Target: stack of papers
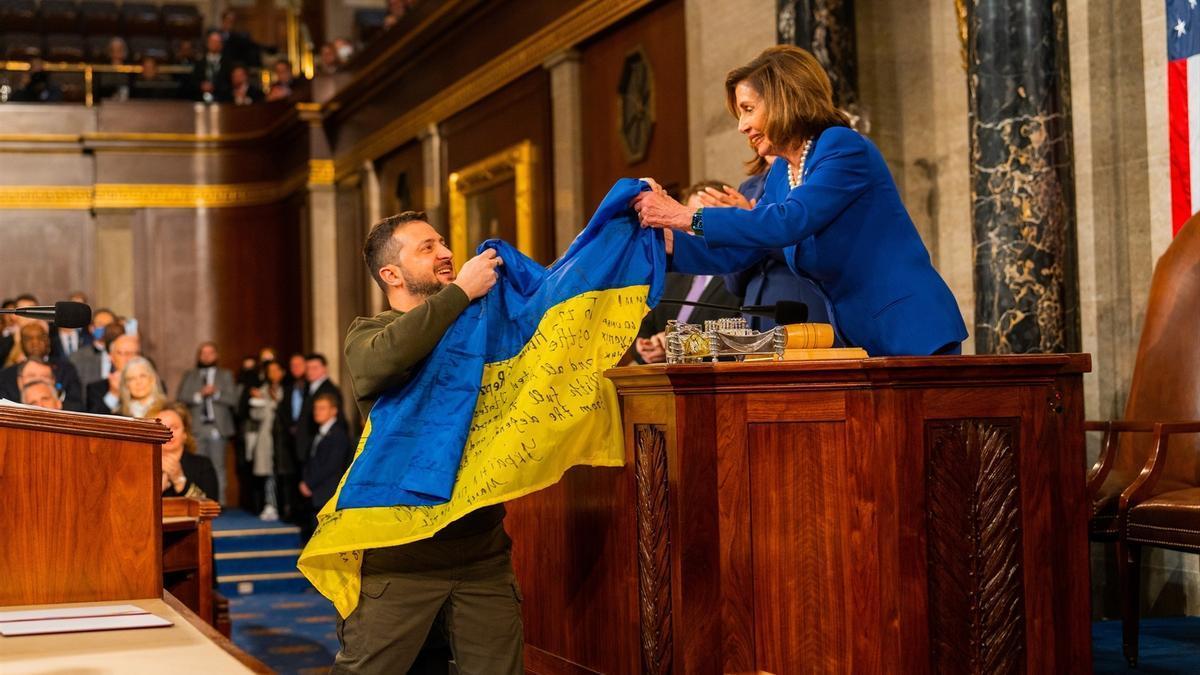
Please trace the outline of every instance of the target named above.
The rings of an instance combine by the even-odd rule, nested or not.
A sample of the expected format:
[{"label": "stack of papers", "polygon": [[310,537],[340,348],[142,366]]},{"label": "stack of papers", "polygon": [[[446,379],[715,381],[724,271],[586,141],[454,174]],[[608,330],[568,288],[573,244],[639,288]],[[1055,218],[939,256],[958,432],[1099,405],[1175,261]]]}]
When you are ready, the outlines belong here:
[{"label": "stack of papers", "polygon": [[172,622],[157,616],[135,605],[117,605],[59,608],[0,612],[0,635],[7,637],[49,634],[161,627],[172,626]]}]

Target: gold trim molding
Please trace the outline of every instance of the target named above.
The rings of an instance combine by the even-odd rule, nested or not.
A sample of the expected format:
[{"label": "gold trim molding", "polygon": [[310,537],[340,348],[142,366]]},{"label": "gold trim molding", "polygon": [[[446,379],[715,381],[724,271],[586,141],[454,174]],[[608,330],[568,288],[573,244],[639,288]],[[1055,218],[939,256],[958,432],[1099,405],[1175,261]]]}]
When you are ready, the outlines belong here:
[{"label": "gold trim molding", "polygon": [[449,204],[451,248],[459,265],[471,257],[467,208],[467,198],[473,193],[484,190],[509,180],[515,181],[515,202],[518,250],[532,257],[536,257],[535,244],[536,227],[533,204],[533,191],[535,164],[535,155],[533,142],[526,140],[518,144],[454,172],[449,177]]},{"label": "gold trim molding", "polygon": [[538,68],[552,55],[577,44],[648,4],[652,0],[587,0],[555,21],[443,90],[438,96],[404,114],[365,138],[335,159],[338,178],[358,170],[362,163],[379,157],[419,135],[431,124],[437,123],[463,110],[505,86],[531,70]]},{"label": "gold trim molding", "polygon": [[327,159],[320,160],[316,159],[310,159],[309,164],[308,185],[333,185],[335,176],[335,165],[333,160]]},{"label": "gold trim molding", "polygon": [[93,186],[0,186],[0,209],[77,210],[151,208],[223,208],[262,205],[278,202],[304,187],[308,178],[308,173],[300,173],[283,181],[235,184],[192,185],[188,184],[97,184]]},{"label": "gold trim molding", "polygon": [[92,208],[94,192],[92,186],[49,186],[29,185],[27,186],[0,186],[0,209],[76,210],[84,210]]}]

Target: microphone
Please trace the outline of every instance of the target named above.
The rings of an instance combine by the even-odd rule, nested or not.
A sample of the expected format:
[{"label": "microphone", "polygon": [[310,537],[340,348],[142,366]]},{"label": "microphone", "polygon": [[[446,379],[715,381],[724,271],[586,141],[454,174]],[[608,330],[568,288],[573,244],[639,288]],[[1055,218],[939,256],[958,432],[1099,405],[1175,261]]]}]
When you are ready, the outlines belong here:
[{"label": "microphone", "polygon": [[737,307],[719,305],[694,301],[667,299],[660,299],[660,303],[691,306],[695,307],[741,313],[770,318],[777,324],[781,325],[803,323],[808,319],[809,310],[806,303],[794,301],[779,301],[772,305],[756,305]]},{"label": "microphone", "polygon": [[58,328],[85,328],[92,320],[92,311],[89,305],[82,303],[67,301],[61,301],[52,306],[37,306],[9,309],[0,309],[0,314],[12,314],[23,317],[49,321],[53,321]]}]

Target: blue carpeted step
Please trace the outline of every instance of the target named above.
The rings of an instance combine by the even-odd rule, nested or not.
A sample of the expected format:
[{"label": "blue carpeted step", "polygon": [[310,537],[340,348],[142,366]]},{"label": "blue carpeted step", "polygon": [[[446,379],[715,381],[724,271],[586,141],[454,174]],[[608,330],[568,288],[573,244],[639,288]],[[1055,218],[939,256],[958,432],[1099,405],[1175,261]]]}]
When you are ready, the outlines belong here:
[{"label": "blue carpeted step", "polygon": [[308,581],[298,572],[290,572],[218,576],[218,590],[227,597],[236,597],[254,594],[271,593],[298,593],[308,591],[312,588]]},{"label": "blue carpeted step", "polygon": [[300,549],[291,549],[252,551],[225,552],[215,554],[217,575],[234,575],[291,572],[295,572]]},{"label": "blue carpeted step", "polygon": [[214,531],[213,547],[215,553],[228,553],[252,551],[264,551],[294,549],[300,548],[300,532],[298,527],[292,526],[279,527]]}]

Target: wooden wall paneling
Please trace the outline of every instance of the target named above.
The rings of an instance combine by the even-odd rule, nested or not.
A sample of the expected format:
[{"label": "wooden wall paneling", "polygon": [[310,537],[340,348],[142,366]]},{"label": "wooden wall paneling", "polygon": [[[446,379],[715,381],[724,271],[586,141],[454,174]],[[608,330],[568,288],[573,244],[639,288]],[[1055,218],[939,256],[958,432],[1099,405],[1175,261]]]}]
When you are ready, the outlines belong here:
[{"label": "wooden wall paneling", "polygon": [[[923,398],[919,390],[894,389],[873,391],[876,408],[875,419],[891,421],[875,425],[875,445],[878,453],[887,453],[885,461],[892,462],[896,498],[894,518],[897,523],[897,555],[899,582],[895,587],[898,593],[894,605],[898,614],[896,630],[899,641],[897,652],[902,656],[897,671],[908,673],[928,672],[929,667],[929,624],[927,620],[929,609],[927,569],[928,565],[926,529],[926,452],[913,450],[925,448],[922,425],[902,422],[924,419]],[[909,461],[896,461],[900,457],[908,457]]]},{"label": "wooden wall paneling", "polygon": [[[754,531],[753,546],[755,625],[759,628],[756,643],[756,669],[771,672],[797,672],[808,669],[830,672],[851,669],[851,645],[838,640],[847,634],[842,627],[852,612],[851,599],[859,596],[851,584],[870,583],[870,579],[853,578],[846,525],[855,507],[855,496],[839,489],[846,474],[845,422],[813,422],[805,423],[751,424],[749,430],[751,512]],[[857,556],[871,554],[857,549]]]},{"label": "wooden wall paneling", "polygon": [[[483,159],[525,140],[530,140],[535,147],[534,176],[534,214],[538,248],[534,258],[543,263],[552,262],[554,250],[552,161],[552,130],[549,73],[537,69],[472,107],[446,120],[441,126],[445,173],[440,180],[447,186],[449,174],[472,163]],[[472,242],[472,251],[478,242]]]},{"label": "wooden wall paneling", "polygon": [[[723,672],[751,672],[756,670],[755,635],[756,596],[754,592],[751,535],[752,531],[750,445],[746,430],[746,422],[779,414],[778,401],[759,402],[757,396],[738,396],[725,401],[717,410],[716,427],[718,433],[716,462],[719,518],[718,541],[721,584],[720,613],[723,630]],[[691,447],[683,447],[682,454],[690,461],[705,461],[699,457],[693,457]]]},{"label": "wooden wall paneling", "polygon": [[[581,47],[581,66],[584,164],[585,212],[589,216],[619,177],[653,177],[670,190],[683,190],[690,183],[684,0],[669,0],[636,14]],[[652,68],[655,91],[655,122],[646,156],[639,163],[629,164],[624,156],[618,134],[619,127],[617,101],[622,66],[628,54],[640,46]]]},{"label": "wooden wall paneling", "polygon": [[[337,279],[327,280],[318,279],[317,283],[333,283],[337,285],[338,307],[338,334],[343,335],[355,317],[371,314],[369,284],[373,284],[361,256],[362,247],[369,224],[365,223],[365,214],[360,176],[356,174],[349,179],[339,182],[336,186],[337,249],[335,253],[337,260]],[[340,373],[330,374],[336,382],[345,384],[351,381],[349,367],[343,358]],[[349,418],[358,418],[356,406],[346,406],[353,401],[344,401],[341,408]],[[350,394],[349,390],[343,386],[343,393]]]},{"label": "wooden wall paneling", "polygon": [[131,211],[99,211],[95,216],[96,223],[94,281],[86,290],[94,311],[105,306],[121,316],[134,315],[134,289],[135,285],[134,260],[134,216]]},{"label": "wooden wall paneling", "polygon": [[670,453],[669,507],[671,512],[673,585],[672,592],[674,672],[706,674],[723,673],[723,663],[710,658],[714,645],[723,645],[722,620],[723,615],[721,541],[712,534],[726,530],[721,526],[723,506],[716,498],[720,473],[718,449],[718,419],[728,415],[736,417],[744,413],[719,409],[714,394],[689,393],[675,398],[675,436],[668,438]]},{"label": "wooden wall paneling", "polygon": [[[0,511],[8,516],[8,524],[0,530],[0,538],[11,545],[0,545],[0,606],[64,602],[111,601],[158,597],[161,592],[162,559],[159,544],[159,490],[147,483],[160,475],[160,455],[143,441],[67,437],[53,431],[16,428],[0,428],[4,483],[22,488],[0,490]],[[62,500],[70,499],[71,508],[54,508],[46,505],[69,503]],[[90,560],[89,565],[78,566],[80,560]]]},{"label": "wooden wall paneling", "polygon": [[[896,483],[896,458],[904,455],[894,440],[898,435],[894,426],[895,390],[852,390],[843,392],[844,450],[841,469],[846,477],[839,481],[849,489],[839,509],[847,535],[841,540],[842,570],[846,605],[841,632],[849,638],[845,668],[853,672],[882,672],[894,667],[883,655],[900,653],[898,605],[906,601],[895,594],[900,581],[898,502]],[[868,637],[862,626],[872,626],[873,637]],[[889,427],[892,433],[880,433],[880,429]],[[808,396],[801,407],[808,408]]]},{"label": "wooden wall paneling", "polygon": [[223,363],[236,371],[243,356],[257,355],[261,347],[270,346],[285,353],[301,348],[300,329],[301,296],[305,291],[300,282],[299,259],[299,213],[293,200],[279,204],[213,210],[209,212],[210,230],[211,268],[199,272],[214,289],[214,332],[212,339],[217,341]]},{"label": "wooden wall paneling", "polygon": [[93,286],[94,271],[93,249],[88,243],[94,240],[95,225],[91,214],[85,211],[30,210],[0,210],[0,233],[3,243],[3,258],[0,262],[0,296],[11,297],[24,292],[33,292],[44,304],[66,299],[70,292],[77,290],[90,290]]}]

